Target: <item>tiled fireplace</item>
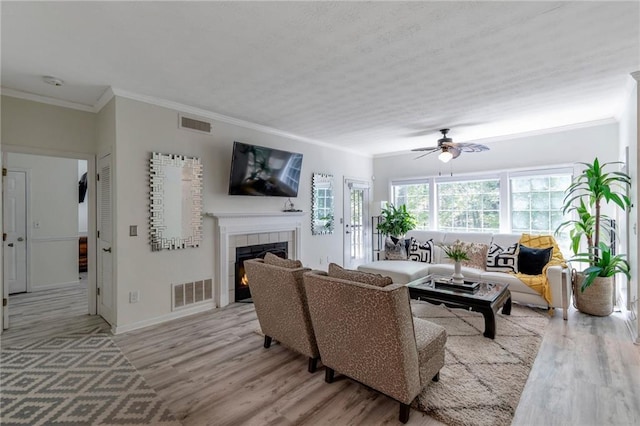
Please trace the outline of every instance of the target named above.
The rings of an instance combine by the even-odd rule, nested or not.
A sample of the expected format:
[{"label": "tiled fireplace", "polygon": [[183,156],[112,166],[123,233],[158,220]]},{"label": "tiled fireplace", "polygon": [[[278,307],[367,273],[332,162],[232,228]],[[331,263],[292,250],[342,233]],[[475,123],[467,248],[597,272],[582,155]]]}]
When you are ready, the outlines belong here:
[{"label": "tiled fireplace", "polygon": [[282,212],[269,212],[267,213],[207,213],[207,216],[213,217],[215,221],[214,231],[215,247],[215,299],[218,307],[225,306],[236,301],[235,287],[236,273],[236,248],[257,245],[279,243],[287,243],[288,257],[292,259],[298,259],[300,252],[302,220],[304,216],[303,212],[286,213]]},{"label": "tiled fireplace", "polygon": [[246,302],[250,301],[251,296],[248,279],[245,272],[244,261],[257,258],[264,258],[266,253],[272,253],[278,256],[286,259],[288,254],[288,242],[272,242],[274,243],[261,244],[236,247],[235,252],[236,253],[235,260],[234,293],[236,302]]}]

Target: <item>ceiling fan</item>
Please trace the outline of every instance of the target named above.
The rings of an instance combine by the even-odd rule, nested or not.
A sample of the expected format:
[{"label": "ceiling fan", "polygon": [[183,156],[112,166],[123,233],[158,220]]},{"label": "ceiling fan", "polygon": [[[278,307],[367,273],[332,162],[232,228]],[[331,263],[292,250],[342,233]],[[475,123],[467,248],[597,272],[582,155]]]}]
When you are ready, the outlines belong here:
[{"label": "ceiling fan", "polygon": [[455,143],[447,134],[451,129],[439,129],[443,136],[443,137],[438,140],[438,145],[435,147],[428,147],[412,149],[412,151],[428,151],[416,158],[417,159],[436,152],[441,152],[438,156],[439,160],[445,163],[458,157],[463,152],[480,152],[490,150],[487,146],[481,144],[471,143]]}]

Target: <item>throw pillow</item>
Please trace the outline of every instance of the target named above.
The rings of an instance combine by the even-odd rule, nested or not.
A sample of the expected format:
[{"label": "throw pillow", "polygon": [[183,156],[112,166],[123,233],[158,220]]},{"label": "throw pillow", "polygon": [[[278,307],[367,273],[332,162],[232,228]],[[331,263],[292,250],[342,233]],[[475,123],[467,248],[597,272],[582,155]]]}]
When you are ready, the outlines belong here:
[{"label": "throw pillow", "polygon": [[408,253],[409,260],[427,263],[433,263],[434,259],[434,246],[433,239],[429,239],[429,240],[425,242],[421,242],[417,241],[413,236],[410,242],[409,255]]},{"label": "throw pillow", "polygon": [[520,244],[520,248],[518,256],[518,269],[520,273],[528,275],[540,275],[551,258],[553,247],[545,248],[538,248],[536,249]]},{"label": "throw pillow", "polygon": [[486,271],[516,273],[518,272],[518,264],[519,244],[515,243],[507,247],[502,247],[494,243],[492,243],[487,255]]},{"label": "throw pillow", "polygon": [[385,240],[385,260],[407,260],[407,252],[405,246],[405,241],[403,240],[391,237],[387,237]]},{"label": "throw pillow", "polygon": [[[404,240],[403,238],[406,253],[408,253],[409,252],[410,242],[411,239],[409,238],[405,238]],[[393,242],[394,243],[398,243],[399,239],[393,236],[390,236],[390,237]]]},{"label": "throw pillow", "polygon": [[302,262],[299,260],[288,259],[284,259],[272,253],[266,253],[264,260],[265,263],[271,265],[291,269],[299,268],[303,267]]},{"label": "throw pillow", "polygon": [[384,277],[379,274],[373,274],[364,272],[345,269],[334,263],[329,263],[328,272],[329,277],[362,283],[379,287],[384,287],[393,283],[391,277]]},{"label": "throw pillow", "polygon": [[489,248],[487,244],[475,243],[462,243],[467,246],[467,253],[470,260],[462,261],[462,265],[465,266],[486,271],[486,265],[487,253]]},{"label": "throw pillow", "polygon": [[[489,248],[487,244],[465,242],[457,240],[454,244],[458,245],[467,252],[468,260],[461,261],[462,266],[464,266],[482,270],[486,270],[487,254]],[[443,252],[443,262],[452,264],[456,262],[447,256]]]}]

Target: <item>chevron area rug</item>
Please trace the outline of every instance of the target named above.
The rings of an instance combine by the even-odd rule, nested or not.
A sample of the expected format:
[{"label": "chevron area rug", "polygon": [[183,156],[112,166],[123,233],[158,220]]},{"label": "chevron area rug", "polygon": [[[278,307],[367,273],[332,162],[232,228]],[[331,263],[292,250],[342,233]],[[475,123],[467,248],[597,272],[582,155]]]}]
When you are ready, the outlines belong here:
[{"label": "chevron area rug", "polygon": [[0,373],[0,424],[5,425],[179,425],[164,403],[129,362],[108,334],[95,332],[90,334],[72,334],[45,339],[21,348],[2,350]]},{"label": "chevron area rug", "polygon": [[445,366],[441,369],[439,382],[430,383],[413,402],[413,407],[448,425],[510,425],[530,371],[539,349],[545,329],[549,321],[546,310],[530,308],[514,304],[510,316],[497,314],[496,339],[492,340],[483,336],[484,320],[481,314],[458,309],[449,309],[443,306],[435,306],[425,302],[412,301],[413,315],[442,325],[448,332],[445,356]]}]

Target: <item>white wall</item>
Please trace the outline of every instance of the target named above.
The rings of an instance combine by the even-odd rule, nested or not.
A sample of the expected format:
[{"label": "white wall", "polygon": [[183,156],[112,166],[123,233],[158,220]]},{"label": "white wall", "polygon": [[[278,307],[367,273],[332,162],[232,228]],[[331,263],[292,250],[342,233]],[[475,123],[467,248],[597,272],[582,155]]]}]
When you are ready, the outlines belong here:
[{"label": "white wall", "polygon": [[95,128],[96,114],[75,110],[6,96],[2,96],[2,126],[1,133],[3,145],[11,145],[48,150],[54,150],[69,153],[95,153]]},{"label": "white wall", "polygon": [[78,201],[77,160],[61,158],[31,155],[8,153],[6,168],[18,167],[27,170],[30,177],[29,194],[30,220],[27,224],[28,231],[27,236],[31,255],[29,259],[30,283],[30,291],[37,291],[78,282]]},{"label": "white wall", "polygon": [[[221,122],[213,122],[213,136],[177,129],[178,112],[144,103],[116,97],[116,153],[115,158],[117,194],[117,208],[116,247],[118,295],[118,327],[124,327],[170,313],[170,287],[172,283],[181,283],[214,277],[213,219],[204,218],[204,241],[200,247],[183,250],[152,252],[148,240],[149,195],[148,162],[152,151],[200,157],[204,167],[204,210],[208,212],[236,212],[281,211],[287,198],[238,196],[227,196],[233,142],[238,141],[299,152],[304,156],[298,197],[292,200],[297,207],[307,212],[303,227],[301,259],[305,265],[312,267],[327,267],[319,264],[320,257],[330,256],[331,260],[342,263],[342,234],[340,226],[333,235],[312,236],[309,214],[311,203],[311,177],[313,172],[333,174],[337,182],[336,201],[337,224],[342,216],[342,180],[344,176],[368,179],[372,173],[372,159],[314,145],[303,143]],[[129,304],[129,291],[141,291],[141,303]],[[129,225],[139,225],[139,237],[129,237]]]},{"label": "white wall", "polygon": [[[437,176],[440,172],[444,176],[471,173],[491,172],[501,170],[542,167],[560,165],[571,165],[578,161],[591,162],[596,155],[601,161],[617,161],[618,124],[609,124],[512,139],[485,143],[491,150],[479,153],[463,153],[460,157],[445,164],[439,161],[436,153],[416,160],[420,153],[413,152],[392,156],[374,158],[375,191],[373,200],[389,200],[390,181],[394,179],[430,176]],[[428,141],[434,145],[437,141]]]},{"label": "white wall", "polygon": [[[632,207],[628,217],[628,229],[625,225],[620,231],[623,246],[628,244],[628,258],[631,268],[631,278],[627,295],[627,308],[634,313],[628,314],[631,320],[638,318],[638,295],[640,291],[640,280],[638,279],[639,257],[638,247],[640,242],[638,232],[638,204],[640,200],[640,189],[638,185],[638,165],[640,161],[640,153],[638,142],[640,135],[640,131],[638,127],[639,113],[638,103],[640,98],[640,86],[634,81],[620,118],[620,160],[625,161],[625,151],[627,147],[629,152],[628,167],[628,172],[632,180],[631,196]],[[640,344],[640,318],[632,326],[637,337],[637,340]],[[626,225],[625,221],[621,219],[620,224]]]}]

